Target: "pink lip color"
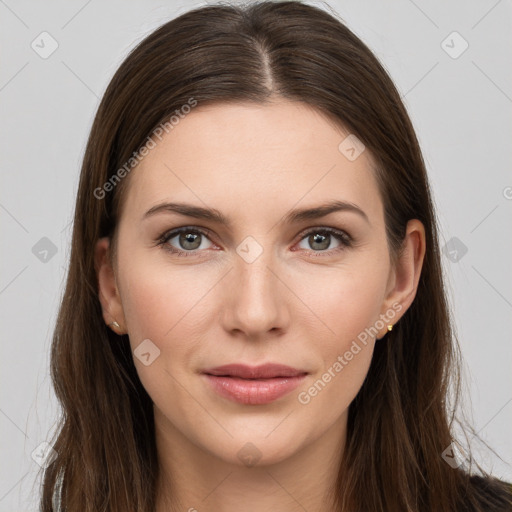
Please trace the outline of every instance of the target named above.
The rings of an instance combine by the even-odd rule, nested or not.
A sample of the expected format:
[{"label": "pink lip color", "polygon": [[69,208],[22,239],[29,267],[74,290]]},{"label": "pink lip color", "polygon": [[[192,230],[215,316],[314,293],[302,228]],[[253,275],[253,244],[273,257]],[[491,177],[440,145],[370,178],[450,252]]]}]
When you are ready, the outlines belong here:
[{"label": "pink lip color", "polygon": [[215,391],[226,398],[236,402],[248,405],[256,405],[269,403],[289,393],[301,383],[306,375],[305,374],[292,377],[278,377],[262,379],[253,379],[249,380],[236,377],[218,376],[203,374]]}]

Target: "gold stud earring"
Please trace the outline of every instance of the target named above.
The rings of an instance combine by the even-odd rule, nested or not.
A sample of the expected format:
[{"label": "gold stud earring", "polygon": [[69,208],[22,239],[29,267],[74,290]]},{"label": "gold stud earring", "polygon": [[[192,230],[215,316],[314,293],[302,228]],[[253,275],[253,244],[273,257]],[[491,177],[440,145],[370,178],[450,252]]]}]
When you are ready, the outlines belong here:
[{"label": "gold stud earring", "polygon": [[394,324],[389,324],[387,327],[388,332],[392,331],[393,325]]}]

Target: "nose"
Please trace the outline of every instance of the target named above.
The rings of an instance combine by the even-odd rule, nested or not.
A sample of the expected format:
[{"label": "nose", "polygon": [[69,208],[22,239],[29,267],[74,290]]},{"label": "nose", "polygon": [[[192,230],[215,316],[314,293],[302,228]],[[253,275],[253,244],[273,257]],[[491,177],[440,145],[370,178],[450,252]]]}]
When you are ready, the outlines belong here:
[{"label": "nose", "polygon": [[263,339],[271,335],[288,329],[290,317],[289,308],[290,292],[280,277],[279,266],[273,257],[270,250],[265,250],[252,262],[237,255],[234,262],[234,267],[229,273],[227,286],[224,287],[224,301],[223,316],[224,328],[229,332],[243,333],[247,338],[255,339]]}]

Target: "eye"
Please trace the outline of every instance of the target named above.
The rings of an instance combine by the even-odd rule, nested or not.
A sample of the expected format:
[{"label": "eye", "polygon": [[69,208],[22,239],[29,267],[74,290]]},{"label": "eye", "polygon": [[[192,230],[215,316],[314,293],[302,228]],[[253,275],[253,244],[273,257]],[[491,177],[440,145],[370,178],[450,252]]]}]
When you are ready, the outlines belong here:
[{"label": "eye", "polygon": [[[158,245],[176,255],[185,257],[200,254],[202,249],[208,249],[215,245],[209,239],[209,233],[202,229],[186,226],[164,233],[158,240]],[[353,239],[346,233],[339,230],[327,227],[311,229],[302,235],[301,244],[304,240],[308,246],[305,249],[319,256],[323,256],[332,254],[351,246]],[[334,242],[338,242],[334,248],[330,245]],[[206,242],[206,241],[210,242],[210,247]]]},{"label": "eye", "polygon": [[196,254],[201,249],[206,249],[209,247],[204,245],[205,239],[208,240],[208,233],[200,229],[186,226],[164,233],[157,244],[162,246],[167,250],[180,256],[191,256]]},{"label": "eye", "polygon": [[[311,248],[314,253],[322,253],[320,255],[331,254],[344,249],[352,245],[352,238],[345,232],[331,228],[324,227],[312,229],[303,234],[302,242],[304,241],[310,247],[305,247],[306,251]],[[335,247],[330,246],[333,241],[338,243]]]}]

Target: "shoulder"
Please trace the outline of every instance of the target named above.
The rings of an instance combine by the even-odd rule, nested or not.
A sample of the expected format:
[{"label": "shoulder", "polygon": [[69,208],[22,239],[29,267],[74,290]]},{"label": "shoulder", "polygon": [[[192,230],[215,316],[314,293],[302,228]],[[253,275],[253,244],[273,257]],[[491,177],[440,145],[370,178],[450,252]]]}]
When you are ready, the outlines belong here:
[{"label": "shoulder", "polygon": [[[472,496],[467,501],[461,512],[480,510],[483,512],[512,512],[512,484],[503,480],[490,476],[470,475],[468,481],[468,488],[467,497]],[[478,503],[479,509],[474,508],[474,502]]]}]

